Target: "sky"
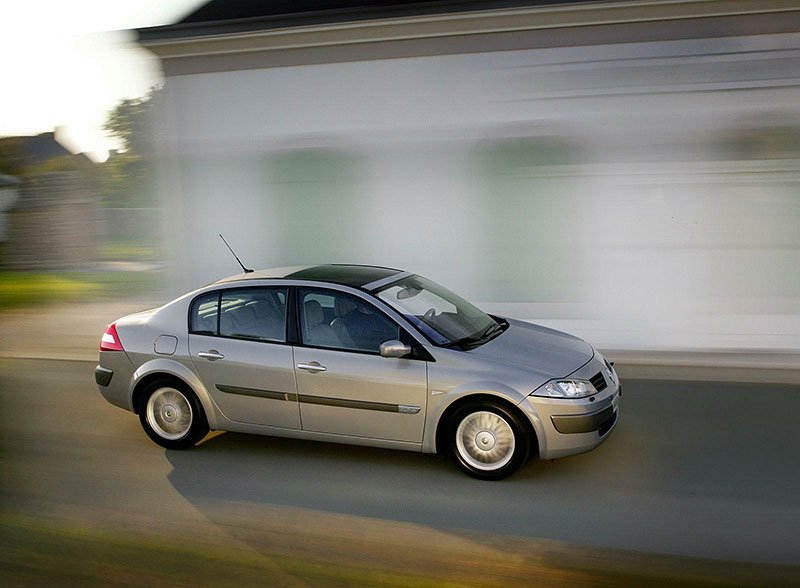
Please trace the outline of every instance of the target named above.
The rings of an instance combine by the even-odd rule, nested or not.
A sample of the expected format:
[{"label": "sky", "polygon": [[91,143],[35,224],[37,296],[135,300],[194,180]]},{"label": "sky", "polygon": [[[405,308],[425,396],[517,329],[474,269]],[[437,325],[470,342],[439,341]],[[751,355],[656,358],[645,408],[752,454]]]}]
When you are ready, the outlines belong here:
[{"label": "sky", "polygon": [[49,0],[28,0],[4,4],[0,21],[0,53],[3,63],[0,87],[0,136],[37,134],[59,128],[59,139],[73,151],[86,151],[96,160],[105,160],[108,150],[120,145],[102,129],[108,113],[121,99],[141,96],[163,79],[157,58],[135,44],[135,34],[125,29],[172,23],[202,4],[205,0]]}]

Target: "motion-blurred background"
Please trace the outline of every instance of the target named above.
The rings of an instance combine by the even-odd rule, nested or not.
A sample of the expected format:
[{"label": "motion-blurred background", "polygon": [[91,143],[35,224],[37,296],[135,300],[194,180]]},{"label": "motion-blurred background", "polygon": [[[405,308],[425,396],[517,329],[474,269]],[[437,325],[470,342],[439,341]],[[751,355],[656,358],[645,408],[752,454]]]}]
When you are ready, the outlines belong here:
[{"label": "motion-blurred background", "polygon": [[[116,147],[106,156],[74,154],[65,130],[0,139],[0,172],[3,305],[29,301],[31,281],[41,280],[66,293],[98,283],[95,293],[163,289],[163,300],[239,270],[216,234],[223,232],[247,265],[260,267],[329,262],[353,262],[395,266],[429,275],[492,311],[563,328],[612,349],[788,349],[800,347],[800,14],[794,1],[588,2],[486,1],[382,2],[302,0],[293,2],[188,2],[169,13],[174,23],[137,30],[135,51],[156,66],[154,89],[115,103],[99,129]],[[24,84],[13,83],[4,92],[25,93]]]},{"label": "motion-blurred background", "polygon": [[[0,9],[0,458],[0,585],[157,586],[529,586],[800,586],[797,414],[800,406],[800,9],[799,0],[193,0],[59,1],[27,0]],[[467,478],[429,455],[213,432],[195,451],[167,451],[149,442],[133,416],[104,402],[92,379],[100,336],[107,323],[241,270],[218,236],[221,232],[250,268],[336,262],[392,265],[426,275],[495,313],[554,326],[585,338],[616,362],[625,387],[619,427],[592,453],[551,462],[533,461],[512,479],[494,485]]]}]

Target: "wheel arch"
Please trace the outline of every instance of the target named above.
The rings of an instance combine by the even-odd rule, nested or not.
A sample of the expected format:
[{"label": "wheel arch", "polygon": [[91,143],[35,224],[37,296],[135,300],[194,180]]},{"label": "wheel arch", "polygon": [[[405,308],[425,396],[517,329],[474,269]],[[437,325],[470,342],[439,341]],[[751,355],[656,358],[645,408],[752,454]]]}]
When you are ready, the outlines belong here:
[{"label": "wheel arch", "polygon": [[477,392],[461,396],[449,404],[444,410],[438,420],[434,439],[435,445],[433,449],[435,453],[442,453],[447,446],[446,436],[449,424],[453,414],[462,407],[468,404],[480,402],[491,402],[499,405],[518,417],[528,431],[531,444],[530,450],[533,455],[539,455],[539,443],[538,436],[534,427],[527,415],[516,405],[511,401],[503,396],[486,392]]},{"label": "wheel arch", "polygon": [[149,384],[155,380],[162,378],[167,378],[175,380],[187,386],[195,395],[203,407],[208,424],[211,429],[217,429],[217,420],[214,405],[205,387],[196,375],[184,365],[173,360],[165,359],[156,359],[145,363],[134,372],[130,388],[131,407],[134,413],[138,414],[141,396]]}]

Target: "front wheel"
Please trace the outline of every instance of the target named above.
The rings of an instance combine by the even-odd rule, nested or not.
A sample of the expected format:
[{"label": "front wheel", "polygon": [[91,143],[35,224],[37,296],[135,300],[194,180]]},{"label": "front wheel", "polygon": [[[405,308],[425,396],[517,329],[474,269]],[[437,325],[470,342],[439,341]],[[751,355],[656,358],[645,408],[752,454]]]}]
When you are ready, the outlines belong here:
[{"label": "front wheel", "polygon": [[203,409],[193,392],[186,386],[170,380],[159,380],[150,384],[143,394],[139,415],[143,429],[154,442],[168,449],[182,449],[192,446],[208,434],[209,429]]},{"label": "front wheel", "polygon": [[515,414],[495,402],[482,402],[467,405],[458,409],[453,415],[450,421],[449,440],[449,451],[452,458],[460,469],[469,475],[480,479],[497,480],[510,476],[527,461],[530,448],[530,437],[526,427]]}]

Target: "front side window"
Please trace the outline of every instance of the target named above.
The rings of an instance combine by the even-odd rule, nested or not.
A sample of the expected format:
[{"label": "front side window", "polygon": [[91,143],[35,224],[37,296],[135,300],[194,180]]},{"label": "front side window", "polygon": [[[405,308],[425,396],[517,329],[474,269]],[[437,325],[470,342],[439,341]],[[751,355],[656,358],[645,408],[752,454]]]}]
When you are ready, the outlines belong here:
[{"label": "front side window", "polygon": [[287,288],[277,288],[257,287],[238,289],[209,293],[196,299],[192,305],[191,320],[191,332],[198,334],[215,335],[234,338],[262,341],[286,342],[286,322]]},{"label": "front side window", "polygon": [[403,315],[437,345],[478,345],[502,332],[503,325],[467,301],[432,281],[417,275],[413,275],[392,284],[377,292],[378,297]]},{"label": "front side window", "polygon": [[300,314],[300,326],[303,343],[312,346],[373,353],[379,353],[381,342],[400,339],[400,327],[372,305],[357,297],[346,293],[319,289],[299,289]]}]

